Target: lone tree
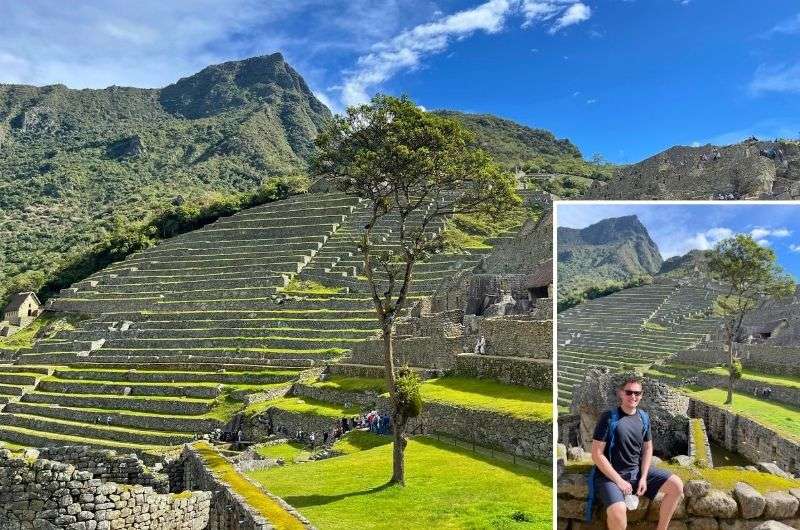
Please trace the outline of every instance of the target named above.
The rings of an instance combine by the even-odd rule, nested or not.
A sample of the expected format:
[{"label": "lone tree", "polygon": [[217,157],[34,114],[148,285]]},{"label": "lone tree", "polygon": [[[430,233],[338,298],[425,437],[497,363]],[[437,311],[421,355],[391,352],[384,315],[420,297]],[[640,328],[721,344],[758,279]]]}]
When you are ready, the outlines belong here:
[{"label": "lone tree", "polygon": [[718,303],[725,317],[724,327],[726,345],[729,357],[727,366],[729,375],[726,404],[732,404],[735,381],[742,376],[742,364],[736,348],[745,314],[752,309],[764,298],[776,298],[792,295],[796,289],[792,279],[777,265],[775,253],[772,249],[759,245],[751,236],[741,234],[719,242],[713,250],[709,262],[709,268],[712,274],[728,286],[727,295],[719,297]]},{"label": "lone tree", "polygon": [[[407,443],[405,431],[408,419],[418,415],[421,403],[418,377],[409,370],[397,370],[393,348],[394,322],[407,305],[415,264],[443,248],[441,229],[445,219],[457,213],[481,213],[495,219],[520,204],[512,175],[500,169],[485,152],[475,147],[475,137],[457,121],[424,111],[409,99],[378,95],[370,103],[348,108],[346,115],[333,118],[317,138],[316,172],[331,179],[338,189],[367,200],[369,214],[360,244],[366,278],[380,325],[384,350],[384,373],[392,405],[392,419],[394,435],[392,483],[405,485],[404,451]],[[391,227],[394,245],[387,250],[375,228],[382,222]]]}]

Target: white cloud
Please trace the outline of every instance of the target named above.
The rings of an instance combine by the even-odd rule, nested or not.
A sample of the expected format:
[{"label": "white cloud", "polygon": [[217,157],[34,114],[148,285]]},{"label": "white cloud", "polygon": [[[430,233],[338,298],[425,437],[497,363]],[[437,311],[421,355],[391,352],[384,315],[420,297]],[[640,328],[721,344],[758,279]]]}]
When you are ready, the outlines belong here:
[{"label": "white cloud", "polygon": [[766,35],[768,37],[777,34],[793,34],[800,33],[800,13],[779,23],[768,31]]},{"label": "white cloud", "polygon": [[552,34],[565,27],[583,22],[591,17],[591,8],[574,0],[490,0],[473,8],[457,12],[403,31],[393,37],[374,44],[370,52],[358,58],[356,67],[347,73],[341,87],[341,99],[345,106],[367,102],[373,89],[400,72],[419,68],[426,57],[445,51],[453,40],[461,40],[477,32],[492,34],[500,32],[509,18],[517,14],[523,17],[523,27],[528,27],[538,22],[550,21],[557,17],[548,31]]},{"label": "white cloud", "polygon": [[369,101],[368,89],[384,82],[400,71],[418,67],[423,57],[446,50],[451,38],[464,38],[477,31],[492,33],[500,31],[513,6],[509,0],[491,0],[475,8],[458,12],[434,22],[419,25],[403,32],[388,41],[380,42],[373,46],[374,51],[359,58],[356,70],[347,75],[342,87],[342,100],[347,106]]},{"label": "white cloud", "polygon": [[762,240],[768,237],[773,237],[777,238],[788,237],[792,233],[789,229],[785,228],[772,229],[768,228],[760,227],[756,227],[750,231],[751,237],[756,240]]},{"label": "white cloud", "polygon": [[761,239],[770,234],[770,230],[762,228],[756,228],[752,230],[751,230],[750,234],[752,238],[757,239],[755,240]]},{"label": "white cloud", "polygon": [[591,105],[592,105],[598,102],[598,100],[594,98],[592,98],[586,100],[586,104]]},{"label": "white cloud", "polygon": [[565,12],[558,19],[548,32],[554,34],[562,29],[588,20],[591,16],[591,8],[587,5],[579,2],[569,6]]},{"label": "white cloud", "polygon": [[717,243],[734,235],[733,230],[725,227],[714,227],[703,232],[699,232],[688,238],[672,252],[673,255],[681,255],[693,249],[702,250],[709,250],[714,247]]},{"label": "white cloud", "polygon": [[790,243],[789,248],[792,252],[799,253],[800,253],[800,245],[796,244],[791,244]]},{"label": "white cloud", "polygon": [[752,94],[757,95],[770,92],[800,92],[800,62],[792,64],[768,65],[762,65],[758,67],[749,85],[749,89]]}]

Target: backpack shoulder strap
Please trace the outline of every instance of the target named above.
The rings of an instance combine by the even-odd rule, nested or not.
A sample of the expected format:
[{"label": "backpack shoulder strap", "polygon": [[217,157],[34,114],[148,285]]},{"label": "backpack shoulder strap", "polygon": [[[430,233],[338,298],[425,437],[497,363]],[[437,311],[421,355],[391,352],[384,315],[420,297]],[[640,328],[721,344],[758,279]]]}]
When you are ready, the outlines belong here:
[{"label": "backpack shoulder strap", "polygon": [[615,408],[610,411],[609,419],[608,438],[609,455],[615,444],[615,433],[617,425],[619,421],[619,412],[618,408]]}]

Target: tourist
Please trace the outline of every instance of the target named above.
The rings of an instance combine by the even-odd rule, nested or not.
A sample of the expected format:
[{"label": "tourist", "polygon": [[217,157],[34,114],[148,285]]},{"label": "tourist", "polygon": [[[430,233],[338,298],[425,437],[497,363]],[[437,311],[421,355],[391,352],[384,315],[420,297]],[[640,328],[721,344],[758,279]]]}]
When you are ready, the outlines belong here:
[{"label": "tourist", "polygon": [[596,496],[606,507],[608,530],[624,530],[627,526],[627,508],[634,509],[639,496],[646,495],[651,501],[660,491],[664,495],[659,512],[659,519],[655,530],[666,530],[683,492],[683,483],[679,477],[669,472],[652,466],[653,446],[649,417],[644,411],[638,409],[643,391],[641,379],[635,376],[626,378],[618,388],[617,394],[620,404],[618,408],[607,411],[600,416],[595,429],[592,446],[592,459],[596,465],[590,476],[590,493],[586,516],[591,518],[591,505]]},{"label": "tourist", "polygon": [[486,342],[485,338],[482,334],[475,345],[474,352],[476,354],[485,354],[485,350]]},{"label": "tourist", "polygon": [[309,440],[312,451],[313,449],[314,451],[316,438],[314,432],[311,432],[309,436]]}]

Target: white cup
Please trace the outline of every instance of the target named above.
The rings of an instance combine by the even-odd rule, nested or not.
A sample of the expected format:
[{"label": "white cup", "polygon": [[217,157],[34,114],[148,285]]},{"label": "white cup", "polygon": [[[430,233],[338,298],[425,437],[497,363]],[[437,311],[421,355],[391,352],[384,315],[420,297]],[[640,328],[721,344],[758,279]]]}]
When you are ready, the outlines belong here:
[{"label": "white cup", "polygon": [[639,497],[631,494],[632,495],[626,495],[624,500],[628,511],[633,511],[637,509],[639,505]]}]

